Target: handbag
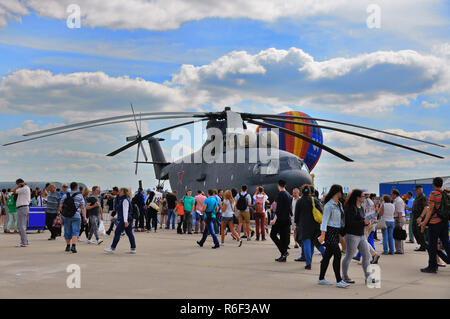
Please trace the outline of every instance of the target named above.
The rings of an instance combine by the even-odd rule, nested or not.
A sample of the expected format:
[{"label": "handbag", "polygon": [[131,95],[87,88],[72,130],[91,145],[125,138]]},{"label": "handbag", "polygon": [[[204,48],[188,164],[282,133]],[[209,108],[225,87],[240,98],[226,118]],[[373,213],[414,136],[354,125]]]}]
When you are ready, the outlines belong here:
[{"label": "handbag", "polygon": [[380,219],[377,224],[376,226],[376,230],[383,230],[387,228],[386,222],[382,219]]},{"label": "handbag", "polygon": [[322,217],[323,217],[321,212],[317,209],[315,205],[314,199],[315,198],[311,197],[312,201],[313,211],[313,216],[315,221],[320,224],[322,223]]},{"label": "handbag", "polygon": [[52,226],[55,228],[61,228],[62,222],[61,223],[61,219],[60,217],[56,217],[54,221]]},{"label": "handbag", "polygon": [[407,236],[407,235],[406,231],[401,228],[400,226],[396,226],[394,229],[393,234],[393,238],[396,240],[406,240]]}]

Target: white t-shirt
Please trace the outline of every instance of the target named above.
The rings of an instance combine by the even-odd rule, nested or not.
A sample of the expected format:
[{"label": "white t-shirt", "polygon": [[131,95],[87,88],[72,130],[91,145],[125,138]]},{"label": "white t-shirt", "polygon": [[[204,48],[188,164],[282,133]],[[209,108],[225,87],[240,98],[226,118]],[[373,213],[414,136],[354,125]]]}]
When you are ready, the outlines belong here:
[{"label": "white t-shirt", "polygon": [[16,203],[16,207],[25,206],[29,206],[31,201],[31,192],[30,188],[26,185],[22,187],[17,189],[16,192],[18,195],[18,197]]},{"label": "white t-shirt", "polygon": [[225,211],[222,212],[222,217],[230,218],[233,217],[234,213],[233,205],[231,204],[229,200],[225,199],[224,200],[223,202],[226,206]]},{"label": "white t-shirt", "polygon": [[403,214],[400,216],[405,217],[405,203],[401,197],[399,196],[394,200],[395,212],[397,217],[399,212],[400,212]]},{"label": "white t-shirt", "polygon": [[385,222],[394,222],[394,216],[395,208],[394,204],[390,203],[384,203],[384,210],[382,218]]}]

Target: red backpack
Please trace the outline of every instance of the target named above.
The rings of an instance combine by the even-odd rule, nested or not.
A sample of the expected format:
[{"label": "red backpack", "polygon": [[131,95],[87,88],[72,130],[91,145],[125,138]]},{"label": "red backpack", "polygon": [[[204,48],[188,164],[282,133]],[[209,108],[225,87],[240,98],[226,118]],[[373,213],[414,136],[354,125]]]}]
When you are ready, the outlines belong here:
[{"label": "red backpack", "polygon": [[256,195],[255,198],[255,213],[258,213],[263,214],[264,212],[264,207],[265,203],[264,200],[265,196],[264,195],[260,196]]}]

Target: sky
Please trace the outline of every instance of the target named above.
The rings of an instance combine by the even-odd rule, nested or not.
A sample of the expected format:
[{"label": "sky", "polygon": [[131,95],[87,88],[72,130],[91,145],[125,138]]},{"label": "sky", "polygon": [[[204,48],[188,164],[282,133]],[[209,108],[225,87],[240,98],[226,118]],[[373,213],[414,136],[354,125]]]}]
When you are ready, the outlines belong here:
[{"label": "sky", "polygon": [[[450,18],[449,1],[429,0],[366,1],[362,0],[231,0],[227,1],[175,0],[154,1],[134,0],[97,1],[91,0],[0,0],[0,144],[21,139],[23,133],[70,123],[130,113],[130,102],[138,112],[183,111],[216,111],[228,106],[237,111],[275,113],[293,110],[304,112],[311,116],[355,123],[443,144],[446,149],[365,131],[357,131],[445,156],[443,160],[329,130],[323,130],[325,144],[354,159],[354,163],[344,162],[325,152],[314,170],[316,186],[321,190],[337,182],[349,188],[363,188],[378,193],[378,184],[382,182],[450,175]],[[19,177],[32,181],[78,181],[107,188],[117,185],[136,188],[138,180],[142,180],[146,188],[156,185],[152,166],[140,166],[138,176],[134,175],[135,147],[111,159],[104,155],[125,144],[125,137],[137,134],[133,123],[90,129],[7,147],[0,147],[0,180],[11,181]],[[176,131],[161,134],[163,149],[169,161],[176,157],[172,147],[177,144]],[[146,133],[174,124],[175,120],[142,122],[142,131]],[[80,10],[80,28],[70,28],[74,11],[68,7],[75,3]],[[193,145],[186,145],[185,150],[191,150]]]}]

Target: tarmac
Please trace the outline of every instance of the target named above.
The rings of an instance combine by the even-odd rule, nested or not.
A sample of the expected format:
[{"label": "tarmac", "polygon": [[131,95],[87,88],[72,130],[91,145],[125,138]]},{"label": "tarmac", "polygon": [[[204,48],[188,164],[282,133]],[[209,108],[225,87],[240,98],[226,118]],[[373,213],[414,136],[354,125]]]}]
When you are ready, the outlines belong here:
[{"label": "tarmac", "polygon": [[[287,263],[274,262],[280,255],[270,238],[265,242],[245,241],[240,249],[230,235],[226,237],[224,246],[215,250],[211,249],[213,239],[209,237],[202,249],[196,243],[201,235],[176,234],[174,230],[159,230],[155,233],[135,233],[137,245],[137,255],[129,255],[124,253],[129,247],[128,237],[122,237],[115,253],[110,256],[102,251],[112,243],[112,236],[104,236],[105,241],[98,246],[78,243],[78,254],[66,253],[64,240],[60,237],[53,241],[48,241],[49,232],[40,233],[29,231],[30,246],[23,248],[15,248],[19,240],[19,234],[0,234],[0,298],[42,298],[46,299],[75,298],[138,299],[142,298],[221,299],[254,299],[298,299],[351,298],[373,299],[414,298],[443,299],[450,298],[450,266],[440,268],[438,274],[424,274],[419,270],[427,265],[428,256],[426,252],[415,252],[416,244],[405,243],[405,254],[382,256],[379,261],[380,271],[380,288],[369,288],[365,285],[362,267],[352,260],[349,276],[357,282],[344,290],[334,286],[317,286],[321,256],[314,254],[312,270],[304,270],[305,263],[293,261],[300,255],[300,249],[295,249],[292,241]],[[80,266],[80,288],[68,288],[67,281],[74,283],[71,279],[74,274],[67,271],[67,267],[73,264]],[[335,283],[331,262],[326,277],[330,282]],[[377,242],[376,250],[381,251],[383,247]]]}]

